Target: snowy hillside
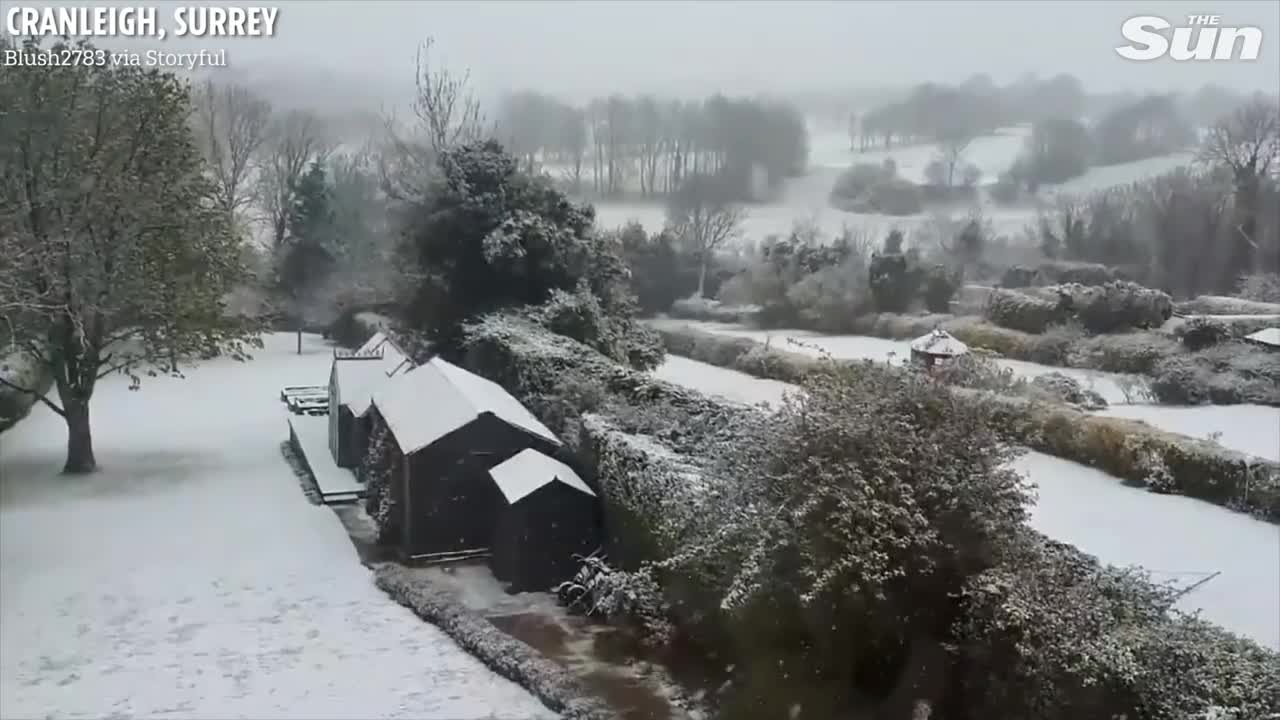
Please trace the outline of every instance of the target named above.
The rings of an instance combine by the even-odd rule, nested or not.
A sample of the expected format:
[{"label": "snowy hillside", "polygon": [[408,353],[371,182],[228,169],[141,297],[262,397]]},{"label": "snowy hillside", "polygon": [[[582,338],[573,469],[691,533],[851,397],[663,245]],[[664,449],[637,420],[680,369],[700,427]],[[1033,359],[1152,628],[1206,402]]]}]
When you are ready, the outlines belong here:
[{"label": "snowy hillside", "polygon": [[307,503],[278,449],[287,432],[279,391],[281,385],[325,382],[332,350],[308,336],[302,357],[293,354],[293,335],[269,336],[253,362],[212,361],[181,379],[148,379],[137,393],[120,377],[102,382],[93,402],[95,441],[101,472],[87,478],[59,477],[66,435],[60,418],[41,406],[3,437],[0,453],[0,711],[2,717],[91,717],[502,718],[556,717],[522,689],[488,670],[435,627],[422,622],[376,589],[333,512]]}]

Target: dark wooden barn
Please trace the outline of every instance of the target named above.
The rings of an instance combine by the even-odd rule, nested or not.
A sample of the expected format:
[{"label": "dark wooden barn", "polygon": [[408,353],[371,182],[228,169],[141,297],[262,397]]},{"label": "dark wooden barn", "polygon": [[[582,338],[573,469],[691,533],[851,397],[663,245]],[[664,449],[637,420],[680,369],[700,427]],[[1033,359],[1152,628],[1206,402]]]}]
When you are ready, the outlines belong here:
[{"label": "dark wooden barn", "polygon": [[573,576],[579,567],[573,555],[586,556],[598,548],[601,536],[598,498],[593,490],[566,464],[533,449],[526,449],[491,469],[489,474],[501,493],[504,504],[496,518],[491,555],[491,567],[496,577],[508,583],[512,591],[544,591]]},{"label": "dark wooden barn", "polygon": [[[373,397],[378,416],[385,422],[398,447],[400,460],[391,478],[401,553],[408,558],[438,560],[493,555],[510,581],[539,583],[580,549],[592,545],[598,536],[599,514],[595,493],[562,461],[568,458],[560,441],[517,400],[498,385],[438,358],[391,378]],[[516,472],[526,467],[543,474],[541,484],[525,480],[530,489],[510,500]],[[529,449],[551,462],[520,460],[498,472],[509,489],[507,493],[491,472]],[[510,573],[508,566],[542,556],[538,572]],[[564,559],[550,560],[560,552],[556,548],[569,548]],[[522,537],[531,546],[513,549]],[[557,509],[566,489],[573,494]],[[529,537],[543,527],[551,528],[536,538]],[[581,533],[582,538],[573,538],[570,531]]]},{"label": "dark wooden barn", "polygon": [[371,406],[373,393],[391,378],[411,366],[405,354],[381,333],[377,333],[361,348],[353,352],[335,351],[329,382],[329,448],[336,464],[344,468],[356,468],[364,457],[371,428],[368,413]]}]

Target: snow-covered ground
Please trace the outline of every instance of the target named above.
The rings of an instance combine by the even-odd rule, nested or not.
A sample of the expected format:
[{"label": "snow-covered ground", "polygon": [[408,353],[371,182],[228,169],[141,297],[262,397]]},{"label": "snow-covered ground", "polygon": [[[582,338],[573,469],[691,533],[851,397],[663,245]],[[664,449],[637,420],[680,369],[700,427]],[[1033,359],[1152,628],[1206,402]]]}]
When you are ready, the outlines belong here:
[{"label": "snow-covered ground", "polygon": [[556,717],[520,687],[492,673],[438,630],[395,603],[375,587],[333,512],[307,503],[278,448],[288,432],[278,390],[285,384],[321,384],[327,375],[332,351],[314,336],[305,336],[303,356],[293,355],[294,337],[287,334],[268,336],[266,349],[247,365],[224,360],[207,363],[183,379],[149,379],[134,393],[120,377],[103,381],[92,402],[100,473],[84,479],[59,476],[66,434],[60,419],[41,406],[0,441],[0,717],[25,717],[488,718]]},{"label": "snow-covered ground", "polygon": [[[1157,582],[1169,582],[1184,589],[1214,573],[1221,573],[1180,599],[1177,607],[1186,612],[1200,611],[1206,619],[1272,648],[1280,649],[1280,527],[1192,498],[1156,494],[1130,486],[1098,470],[1041,453],[1028,452],[1013,464],[1038,487],[1038,499],[1031,512],[1030,524],[1040,531],[1117,566],[1144,566]],[[737,402],[777,404],[792,386],[681,358],[672,357],[654,373],[663,379]]]},{"label": "snow-covered ground", "polygon": [[[879,164],[892,157],[902,178],[923,183],[925,167],[938,155],[938,147],[928,143],[862,152],[851,150],[846,133],[826,132],[811,135],[809,169],[804,176],[786,181],[778,201],[749,206],[742,228],[742,238],[755,243],[772,234],[785,235],[799,221],[812,222],[829,235],[837,235],[844,227],[879,239],[895,228],[909,234],[930,221],[929,213],[904,217],[841,211],[830,206],[829,193],[839,175],[855,163]],[[1192,153],[1177,153],[1133,162],[1089,169],[1085,174],[1059,186],[1046,186],[1043,193],[1048,201],[1055,195],[1080,195],[1118,185],[1124,185],[1192,163]],[[964,162],[974,164],[982,171],[981,184],[991,184],[1017,159],[1029,130],[1025,127],[1011,127],[974,140],[965,152]],[[598,226],[612,229],[634,220],[652,232],[662,228],[666,213],[660,203],[620,202],[595,202]],[[985,201],[980,210],[998,234],[1015,237],[1036,219],[1036,211],[1028,207],[1008,208]],[[971,211],[956,207],[943,214],[966,217]]]}]

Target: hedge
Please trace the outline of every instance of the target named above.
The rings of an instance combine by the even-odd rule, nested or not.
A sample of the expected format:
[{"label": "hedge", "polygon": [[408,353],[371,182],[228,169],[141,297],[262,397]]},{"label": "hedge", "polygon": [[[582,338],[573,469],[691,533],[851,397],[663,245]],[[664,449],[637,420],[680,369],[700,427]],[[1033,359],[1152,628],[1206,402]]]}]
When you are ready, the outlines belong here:
[{"label": "hedge", "polygon": [[[974,578],[975,588],[987,588],[999,602],[1000,572],[1022,572],[1021,586],[1038,583],[1051,591],[1016,601],[1002,619],[979,597],[973,598],[970,621],[985,629],[954,649],[970,666],[956,666],[966,689],[971,675],[978,680],[971,710],[980,716],[1004,702],[999,690],[983,690],[984,683],[1001,682],[1017,691],[1030,679],[1068,689],[1089,683],[1100,678],[1131,708],[1157,700],[1162,708],[1202,709],[1218,704],[1251,717],[1276,705],[1271,690],[1280,664],[1275,653],[1199,621],[1166,617],[1146,606],[1135,615],[1125,605],[1153,592],[1146,580],[1103,567],[1094,558],[1028,530],[1026,558],[1012,566],[996,567],[992,579]],[[680,518],[697,512],[704,483],[718,481],[700,468],[699,451],[709,434],[732,433],[736,414],[761,412],[711,398],[619,367],[574,342],[513,320],[491,318],[468,328],[468,349],[464,360],[471,369],[501,383],[536,409],[569,376],[595,376],[617,403],[599,413],[569,409],[579,431],[572,443],[583,463],[597,478],[611,531],[628,552],[629,564],[662,560],[687,543]],[[716,661],[733,669],[741,696],[779,700],[802,709],[804,716],[823,716],[821,689],[787,675],[773,649],[754,643],[753,623],[783,619],[738,616],[720,607],[726,588],[717,585],[720,574],[659,578],[681,628],[708,631],[701,638],[718,638]],[[751,342],[690,331],[663,331],[670,348],[701,349],[742,370],[760,369],[760,373],[781,381],[801,378],[818,360],[762,348]],[[1098,652],[1090,656],[1091,666],[1026,663],[1002,653],[1036,631],[1068,656],[1072,641],[1118,643],[1116,653]],[[1059,637],[1059,625],[1040,622],[1061,611],[1061,593],[1071,590],[1071,617],[1098,619],[1097,637]],[[618,413],[647,406],[662,415],[663,437],[658,440],[626,431]],[[1187,681],[1171,682],[1166,658],[1153,646],[1172,637],[1181,664],[1174,675]],[[1059,584],[1062,557],[1075,569],[1076,584],[1068,589]],[[1005,398],[1012,420],[1031,421],[1025,404]],[[1056,411],[1039,424],[1078,422],[1077,418]],[[1072,433],[1051,434],[1056,441],[1070,446]],[[1091,448],[1095,437],[1110,437],[1093,431],[1082,444]],[[777,714],[757,708],[754,717]]]},{"label": "hedge", "polygon": [[440,628],[460,646],[497,673],[531,692],[549,708],[559,713],[566,720],[609,720],[616,717],[616,713],[601,701],[595,698],[565,669],[522,642],[513,638],[478,614],[462,605],[450,592],[432,588],[428,582],[413,578],[412,571],[401,566],[388,564],[375,568],[375,583],[388,595],[426,621]]},{"label": "hedge", "polygon": [[[1280,523],[1280,463],[1249,457],[1205,441],[1162,431],[1138,420],[1092,415],[1069,407],[1030,402],[1020,398],[998,397],[983,393],[1002,402],[1007,409],[1009,425],[1029,448],[1100,469],[1117,477],[1143,485],[1156,492],[1182,494],[1251,513]],[[659,327],[667,352],[768,379],[796,383],[824,359],[768,348],[751,339],[718,335],[688,327]]]}]

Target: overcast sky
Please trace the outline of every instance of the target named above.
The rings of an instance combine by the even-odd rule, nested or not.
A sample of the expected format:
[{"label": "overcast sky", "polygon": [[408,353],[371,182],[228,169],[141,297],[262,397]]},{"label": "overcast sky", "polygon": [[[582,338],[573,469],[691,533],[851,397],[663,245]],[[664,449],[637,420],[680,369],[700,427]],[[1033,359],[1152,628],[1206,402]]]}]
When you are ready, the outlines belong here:
[{"label": "overcast sky", "polygon": [[[470,67],[476,85],[487,94],[509,89],[532,88],[578,97],[617,91],[693,95],[719,90],[732,93],[795,92],[961,80],[975,72],[988,72],[1000,83],[1026,73],[1074,72],[1090,90],[1193,88],[1209,81],[1244,89],[1280,90],[1280,1],[1264,0],[1200,3],[1119,0],[1050,2],[900,1],[780,2],[659,0],[594,2],[476,1],[469,2],[280,1],[276,37],[234,41],[203,41],[205,48],[227,48],[231,65],[253,74],[334,73],[344,86],[378,94],[397,93],[411,81],[414,46],[431,34],[451,68]],[[1218,14],[1224,25],[1253,25],[1263,28],[1262,58],[1254,62],[1132,62],[1115,55],[1122,21],[1135,15],[1162,15],[1178,26],[1191,13]],[[0,0],[0,8],[71,3],[28,3]],[[165,19],[179,3],[156,3]],[[165,44],[177,50],[183,43],[170,39]]]}]

